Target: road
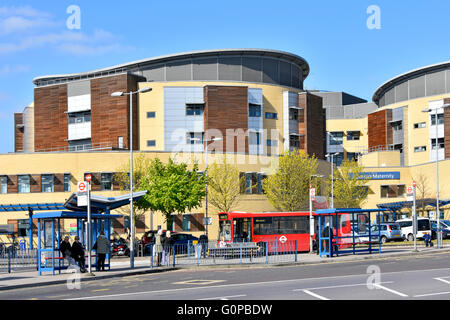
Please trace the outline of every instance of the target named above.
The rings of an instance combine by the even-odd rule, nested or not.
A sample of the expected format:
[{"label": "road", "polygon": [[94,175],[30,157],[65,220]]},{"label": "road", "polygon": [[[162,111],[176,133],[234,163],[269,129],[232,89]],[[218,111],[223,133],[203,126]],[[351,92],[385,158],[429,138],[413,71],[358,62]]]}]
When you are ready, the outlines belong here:
[{"label": "road", "polygon": [[320,263],[313,265],[279,266],[274,267],[216,268],[185,269],[167,272],[147,274],[85,282],[81,282],[80,289],[69,289],[66,284],[4,291],[0,291],[0,299],[51,300],[143,300],[281,300],[333,300],[350,299],[354,300],[435,299],[450,299],[450,252],[436,252],[416,256],[400,257],[388,257],[355,262]]}]

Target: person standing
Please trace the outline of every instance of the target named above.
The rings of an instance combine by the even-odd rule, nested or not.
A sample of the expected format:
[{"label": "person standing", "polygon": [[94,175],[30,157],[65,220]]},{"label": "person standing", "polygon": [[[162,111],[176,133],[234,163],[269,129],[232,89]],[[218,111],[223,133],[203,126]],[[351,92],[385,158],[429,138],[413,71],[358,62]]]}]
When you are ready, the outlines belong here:
[{"label": "person standing", "polygon": [[157,257],[157,266],[160,266],[161,264],[163,249],[162,231],[163,230],[159,229],[155,237],[154,247],[153,249]]},{"label": "person standing", "polygon": [[173,243],[173,239],[171,236],[171,232],[169,231],[166,232],[166,236],[164,239],[163,244],[165,253],[165,257],[171,259],[168,257],[170,257],[172,250]]},{"label": "person standing", "polygon": [[85,256],[84,249],[82,245],[79,241],[79,236],[75,236],[75,240],[72,246],[72,258],[79,264],[80,270],[82,273],[86,272],[85,263]]},{"label": "person standing", "polygon": [[109,241],[105,236],[103,231],[101,231],[100,234],[97,239],[96,243],[95,248],[97,252],[97,271],[105,271],[105,265],[104,267],[106,255],[109,251]]}]

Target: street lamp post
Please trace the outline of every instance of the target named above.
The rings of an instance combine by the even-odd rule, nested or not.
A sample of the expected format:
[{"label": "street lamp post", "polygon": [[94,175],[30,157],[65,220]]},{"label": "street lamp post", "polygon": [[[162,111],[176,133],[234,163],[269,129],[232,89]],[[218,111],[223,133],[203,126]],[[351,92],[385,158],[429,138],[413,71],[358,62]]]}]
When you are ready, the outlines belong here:
[{"label": "street lamp post", "polygon": [[330,204],[331,208],[334,208],[334,167],[333,158],[335,155],[339,155],[339,153],[335,153],[331,154],[328,154],[325,156],[326,158],[331,157],[330,161],[331,165],[331,202]]},{"label": "street lamp post", "polygon": [[[204,142],[205,144],[204,153],[206,157],[205,162],[205,167],[206,187],[206,191],[205,202],[206,200],[205,207],[205,216],[206,220],[205,227],[206,235],[208,238],[208,178],[207,174],[208,166],[208,142],[219,141],[223,140],[223,138],[212,138],[214,139],[206,140]],[[193,138],[192,141],[202,141],[202,139],[197,138]]]},{"label": "street lamp post", "polygon": [[309,180],[310,187],[309,194],[309,210],[310,230],[310,253],[314,252],[313,251],[313,245],[314,227],[314,221],[312,213],[312,205],[311,188],[312,190],[311,178],[314,177],[322,178],[325,176],[321,175],[313,174],[315,175],[310,175]]},{"label": "street lamp post", "polygon": [[[442,242],[442,240],[440,230],[440,218],[439,195],[439,158],[439,154],[438,131],[438,107],[434,108],[435,121],[436,131],[435,141],[436,155],[436,178],[437,184],[436,189],[436,213],[437,219],[436,217],[437,225],[436,229],[437,239],[437,248],[441,248]],[[428,108],[423,110],[421,111],[423,112],[430,113],[434,109]],[[440,108],[444,109],[450,106],[450,104],[445,104]]]},{"label": "street lamp post", "polygon": [[129,95],[130,99],[130,116],[129,114],[130,120],[129,140],[130,158],[130,222],[131,226],[130,237],[130,268],[134,268],[134,238],[135,234],[134,229],[134,223],[133,200],[133,114],[132,116],[133,110],[133,94],[144,93],[149,92],[153,89],[149,87],[145,87],[135,91],[131,91],[127,93],[125,92],[114,92],[110,95],[113,97],[117,97]]}]

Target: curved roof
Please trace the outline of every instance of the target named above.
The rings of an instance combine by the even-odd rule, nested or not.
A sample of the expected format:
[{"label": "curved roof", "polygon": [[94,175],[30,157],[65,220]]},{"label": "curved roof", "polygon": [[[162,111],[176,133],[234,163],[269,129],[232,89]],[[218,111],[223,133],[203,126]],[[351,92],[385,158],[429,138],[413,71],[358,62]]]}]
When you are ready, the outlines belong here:
[{"label": "curved roof", "polygon": [[40,81],[47,81],[67,79],[67,78],[84,76],[91,77],[99,76],[104,74],[108,74],[129,71],[137,69],[143,66],[172,61],[194,58],[209,57],[213,55],[217,56],[234,55],[255,55],[263,57],[281,58],[296,64],[303,70],[303,76],[304,80],[308,76],[310,69],[309,65],[305,59],[297,55],[282,51],[266,49],[218,49],[216,50],[205,50],[166,55],[134,61],[106,68],[81,73],[50,75],[40,76],[33,79],[33,83],[38,86]]},{"label": "curved roof", "polygon": [[419,68],[413,70],[399,75],[392,78],[384,83],[379,87],[378,87],[373,96],[372,100],[377,103],[380,99],[383,94],[391,88],[396,85],[406,80],[422,75],[432,72],[438,71],[444,69],[450,68],[450,61],[447,61]]}]

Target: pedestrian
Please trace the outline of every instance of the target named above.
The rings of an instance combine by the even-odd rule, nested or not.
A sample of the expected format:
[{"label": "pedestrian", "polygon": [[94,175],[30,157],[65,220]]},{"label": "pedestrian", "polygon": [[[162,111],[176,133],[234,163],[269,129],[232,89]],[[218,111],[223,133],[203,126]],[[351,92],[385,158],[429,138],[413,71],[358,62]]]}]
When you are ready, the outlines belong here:
[{"label": "pedestrian", "polygon": [[173,238],[171,236],[171,232],[169,231],[166,232],[166,236],[164,239],[163,243],[165,254],[166,257],[170,257],[170,255],[172,251],[173,242]]},{"label": "pedestrian", "polygon": [[203,258],[206,258],[206,254],[208,247],[208,236],[205,234],[204,234],[199,237],[199,244],[201,245],[202,253]]},{"label": "pedestrian", "polygon": [[428,247],[430,246],[431,247],[433,246],[432,239],[430,234],[426,233],[426,235],[425,233],[423,237],[425,244],[425,246]]},{"label": "pedestrian", "polygon": [[105,261],[106,255],[109,251],[109,247],[110,245],[109,241],[105,235],[104,236],[104,231],[101,231],[99,236],[98,237],[95,245],[94,246],[95,251],[96,249],[97,257],[97,271],[105,271]]},{"label": "pedestrian", "polygon": [[319,239],[319,228],[320,227],[316,226],[313,240],[313,248],[315,248],[316,252],[317,256],[318,255],[320,250]]},{"label": "pedestrian", "polygon": [[63,256],[64,259],[68,261],[69,265],[71,265],[73,261],[72,256],[71,258],[72,251],[72,247],[69,240],[69,236],[65,236],[63,241],[60,244],[60,251]]},{"label": "pedestrian", "polygon": [[159,229],[156,234],[155,239],[153,251],[157,257],[157,266],[160,266],[161,264],[163,250],[163,246],[162,231],[163,230]]},{"label": "pedestrian", "polygon": [[79,264],[80,270],[82,273],[86,272],[85,263],[85,255],[84,250],[82,245],[79,241],[79,237],[77,236],[75,236],[75,240],[72,246],[72,258]]}]

